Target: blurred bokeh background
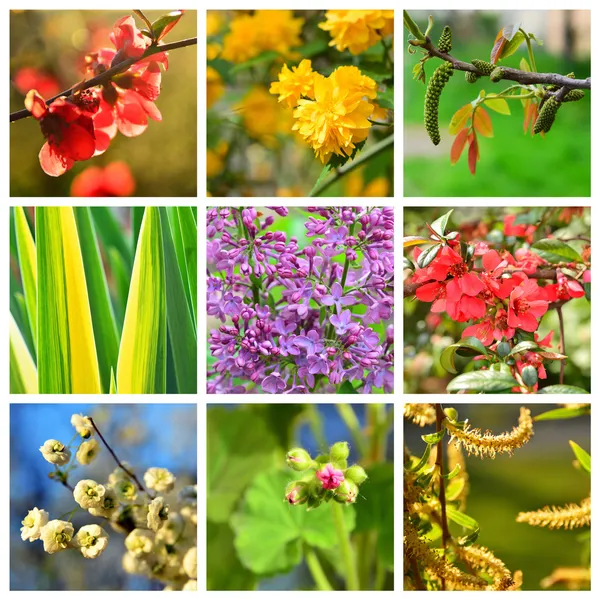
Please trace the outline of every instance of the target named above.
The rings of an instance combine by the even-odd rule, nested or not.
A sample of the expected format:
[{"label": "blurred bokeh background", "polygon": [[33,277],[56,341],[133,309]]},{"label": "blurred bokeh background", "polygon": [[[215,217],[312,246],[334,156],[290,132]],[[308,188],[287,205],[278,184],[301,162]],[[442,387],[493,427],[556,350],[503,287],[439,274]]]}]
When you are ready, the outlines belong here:
[{"label": "blurred bokeh background", "polygon": [[[279,51],[267,51],[251,56],[251,42],[244,37],[241,29],[237,30],[239,50],[229,51],[227,37],[230,33],[232,21],[243,14],[252,14],[257,11],[222,11],[210,10],[207,14],[207,178],[208,193],[213,196],[307,196],[315,184],[324,165],[299,135],[291,129],[294,122],[291,109],[278,102],[277,96],[269,93],[270,84],[276,80],[283,64],[296,67],[302,59],[311,59],[313,70],[327,76],[338,66],[357,65],[363,73],[381,82],[386,70],[383,58],[386,51],[380,42],[356,56],[328,45],[331,39],[329,32],[322,30],[317,26],[325,21],[325,10],[261,11],[272,14],[265,35],[280,41]],[[338,197],[393,196],[393,146],[328,188],[322,195]],[[365,149],[393,131],[390,127],[373,126]],[[393,83],[388,81],[386,97],[389,107],[393,107]],[[293,42],[295,27],[289,24],[303,19],[297,44]],[[393,110],[377,119],[393,124]],[[242,51],[249,53],[250,59],[242,58]]]},{"label": "blurred bokeh background", "polygon": [[[155,104],[163,115],[162,123],[150,120],[147,130],[138,137],[128,138],[118,133],[105,153],[88,161],[76,162],[73,168],[60,177],[48,177],[39,166],[38,154],[44,142],[38,122],[32,118],[23,119],[10,124],[10,192],[12,196],[73,196],[71,186],[75,177],[89,167],[105,167],[114,162],[126,162],[131,174],[118,188],[131,192],[121,195],[150,196],[195,196],[197,187],[197,49],[194,45],[172,51],[169,56],[169,70],[163,73],[161,93]],[[121,11],[74,10],[42,10],[10,11],[10,112],[22,109],[25,96],[34,83],[45,98],[67,89],[83,79],[85,53],[113,46],[108,37],[117,19],[134,13],[125,9]],[[197,11],[186,11],[176,26],[162,41],[168,43],[197,35]],[[143,11],[152,22],[168,11],[150,11]],[[137,27],[141,29],[145,25],[135,16]],[[107,191],[101,195],[118,195]]]},{"label": "blurred bokeh background", "polygon": [[[463,72],[456,72],[444,89],[439,112],[441,142],[437,147],[430,142],[423,124],[424,84],[413,79],[412,69],[421,57],[420,53],[410,55],[404,49],[404,196],[589,196],[591,192],[591,163],[590,92],[583,100],[565,105],[559,113],[551,130],[544,138],[523,133],[523,109],[519,101],[509,100],[511,115],[507,116],[488,110],[493,125],[494,137],[490,139],[479,136],[481,161],[477,163],[477,173],[472,177],[467,166],[466,149],[456,165],[450,165],[450,150],[454,137],[447,132],[453,114],[464,105],[473,100],[483,88],[489,93],[497,93],[509,86],[507,82],[493,83],[483,78],[474,84],[465,83]],[[415,11],[408,12],[424,32],[429,14],[434,16],[435,24],[430,36],[436,44],[444,25],[450,25],[453,33],[452,55],[466,62],[476,58],[488,61],[496,36],[502,27],[520,22],[523,29],[543,41],[543,46],[533,45],[537,71],[566,74],[572,72],[580,79],[591,75],[590,57],[591,37],[590,12],[583,10],[517,11],[513,10],[469,11]],[[516,53],[501,61],[499,65],[518,68],[521,58],[527,58],[527,48],[524,42]],[[432,58],[425,66],[428,79],[442,61]],[[404,40],[409,36],[404,29]]]},{"label": "blurred bokeh background", "polygon": [[[423,302],[408,296],[404,301],[404,389],[406,393],[445,393],[446,385],[454,376],[445,371],[440,363],[441,352],[448,346],[459,340],[463,330],[471,323],[460,323],[451,320],[446,313],[430,313],[431,303]],[[511,214],[522,215],[523,223],[536,223],[542,218],[544,225],[538,229],[533,240],[543,239],[549,235],[566,239],[581,236],[589,238],[591,225],[591,212],[589,208],[576,209],[548,208],[542,207],[525,209],[457,207],[452,214],[448,231],[459,231],[463,241],[477,240],[488,242],[491,248],[498,250],[505,248],[512,252],[519,247],[529,247],[523,239],[504,235],[504,216]],[[566,338],[565,342],[568,359],[565,366],[564,383],[590,390],[591,382],[591,317],[590,302],[584,297],[570,299],[562,308]],[[404,235],[429,235],[424,223],[431,223],[440,216],[448,212],[448,208],[404,208]],[[542,338],[553,330],[552,345],[555,352],[560,339],[558,318],[555,310],[549,310],[541,319],[538,331]],[[540,388],[559,383],[560,366],[557,361],[544,361],[548,378],[540,381]],[[588,244],[583,239],[568,242],[579,252]],[[407,248],[404,255],[411,257],[413,248]],[[582,211],[580,216],[572,211]]]},{"label": "blurred bokeh background", "polygon": [[[515,522],[518,512],[537,510],[549,505],[561,506],[570,503],[578,503],[590,494],[590,474],[573,466],[575,458],[568,441],[573,440],[589,453],[591,445],[590,416],[583,416],[572,420],[546,421],[534,424],[535,435],[525,446],[516,450],[513,456],[499,455],[493,460],[465,456],[470,489],[464,512],[479,522],[481,530],[477,543],[489,548],[512,570],[523,570],[523,590],[540,590],[539,582],[558,566],[580,566],[584,545],[577,538],[589,532],[589,528],[570,530],[551,530]],[[468,418],[471,425],[498,434],[512,429],[519,417],[520,404],[450,404],[443,407],[452,406],[458,410],[460,421]],[[425,449],[420,435],[435,432],[435,426],[421,428],[405,420],[405,444],[413,454],[420,456]],[[557,406],[537,404],[530,407],[533,417]]]},{"label": "blurred bokeh background", "polygon": [[[288,450],[294,447],[304,447],[313,457],[327,450],[335,442],[348,441],[351,449],[349,464],[357,462],[366,469],[370,479],[361,485],[359,497],[355,505],[343,508],[356,511],[356,527],[351,538],[366,563],[376,559],[382,572],[382,589],[393,589],[394,503],[393,493],[394,457],[393,405],[371,404],[336,405],[332,404],[285,404],[207,405],[207,590],[299,590],[314,589],[314,583],[304,561],[288,573],[271,577],[257,576],[241,564],[234,546],[234,534],[231,523],[242,508],[245,494],[256,478],[268,473],[282,473],[290,481],[294,472],[286,466],[285,457]],[[330,550],[318,551],[320,561],[335,589],[340,589],[341,581],[331,562],[337,556]],[[272,522],[273,528],[264,535],[276,536],[277,518],[265,505],[264,519]],[[285,480],[281,489],[272,490],[268,500],[279,505],[284,497]],[[344,417],[354,412],[361,441],[357,440],[356,427],[351,432]],[[305,506],[285,506],[288,511],[305,511]],[[377,543],[368,547],[364,546],[367,535]],[[323,505],[315,511],[329,511],[328,505]]]},{"label": "blurred bokeh background", "polygon": [[[125,551],[124,536],[107,526],[110,543],[102,556],[94,560],[87,560],[73,550],[50,555],[45,553],[41,541],[23,542],[20,536],[21,521],[34,506],[48,511],[50,519],[55,519],[72,510],[76,504],[70,491],[47,476],[54,469],[42,456],[38,448],[48,439],[57,439],[67,445],[76,431],[70,423],[72,414],[90,415],[121,461],[129,462],[139,479],[150,466],[166,468],[177,477],[174,491],[165,499],[175,495],[183,486],[197,484],[197,410],[195,405],[167,404],[12,404],[10,415],[10,590],[160,590],[164,585],[140,576],[129,575],[122,569],[121,560]],[[103,483],[117,465],[102,443],[100,453],[90,465],[78,467],[71,476],[71,481],[89,478]],[[79,511],[72,517],[75,530],[86,524],[101,523],[99,519]]]}]

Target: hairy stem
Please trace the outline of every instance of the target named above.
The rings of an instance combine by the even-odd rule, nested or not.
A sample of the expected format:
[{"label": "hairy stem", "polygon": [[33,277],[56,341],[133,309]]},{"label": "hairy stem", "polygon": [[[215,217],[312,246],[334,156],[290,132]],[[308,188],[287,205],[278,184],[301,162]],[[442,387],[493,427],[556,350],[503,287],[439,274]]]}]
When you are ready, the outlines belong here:
[{"label": "hairy stem", "polygon": [[336,501],[330,502],[330,504],[336,533],[338,538],[338,542],[341,559],[343,565],[347,590],[352,591],[359,590],[358,575],[354,559],[354,554],[349,533],[346,528],[344,516],[344,507]]},{"label": "hairy stem", "polygon": [[319,591],[334,591],[325,573],[319,560],[318,556],[313,548],[305,544],[304,556],[307,566]]},{"label": "hairy stem", "polygon": [[533,52],[530,36],[521,28],[518,30],[524,35],[527,47],[531,70],[534,72],[537,72],[537,69]]},{"label": "hairy stem", "polygon": [[354,160],[350,161],[345,165],[336,170],[333,176],[325,180],[318,186],[311,190],[310,197],[316,197],[320,195],[328,189],[332,185],[340,179],[390,147],[393,146],[394,138],[393,134],[383,139],[358,155]]},{"label": "hairy stem", "polygon": [[107,442],[106,440],[91,417],[88,417],[91,424],[98,435],[119,467],[135,482],[137,486],[140,491],[146,493],[149,497],[153,497],[145,488],[138,479],[136,475],[126,467],[123,464],[119,459],[114,451]]},{"label": "hairy stem", "polygon": [[[556,312],[559,320],[560,338],[560,350],[561,354],[566,355],[565,344],[564,319],[563,320],[562,306],[556,306]],[[560,366],[559,383],[562,385],[564,382],[565,359],[560,361]]]},{"label": "hairy stem", "polygon": [[[446,508],[445,483],[444,477],[444,447],[443,438],[437,443],[436,463],[439,479],[439,498],[441,510],[442,543],[443,553],[445,555],[450,538],[447,519]],[[436,431],[441,431],[443,427],[442,423],[445,417],[441,404],[435,404],[436,414]],[[441,583],[442,590],[445,590],[445,581],[442,577]]]},{"label": "hairy stem", "polygon": [[[79,83],[47,100],[45,104],[49,105],[57,99],[61,97],[69,97],[76,91],[81,91],[93,87],[103,85],[109,81],[115,76],[129,69],[132,65],[160,52],[164,52],[197,44],[197,37],[194,37],[162,45],[151,45],[140,58],[129,58],[108,69],[103,73],[91,79]],[[23,109],[10,114],[10,123],[25,118],[30,117],[31,113],[26,109]]]}]

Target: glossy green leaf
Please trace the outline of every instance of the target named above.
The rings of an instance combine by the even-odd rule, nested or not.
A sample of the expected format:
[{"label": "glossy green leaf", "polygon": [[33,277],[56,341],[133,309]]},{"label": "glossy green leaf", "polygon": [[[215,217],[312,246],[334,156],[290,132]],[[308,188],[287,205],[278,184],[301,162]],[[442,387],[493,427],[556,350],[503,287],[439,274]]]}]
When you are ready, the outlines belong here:
[{"label": "glossy green leaf", "polygon": [[420,460],[412,467],[408,470],[417,474],[428,462],[431,451],[432,445],[428,443],[422,456]]},{"label": "glossy green leaf", "polygon": [[479,523],[474,519],[450,505],[447,505],[447,516],[449,520],[459,525],[470,532],[467,536],[458,540],[459,545],[469,545],[475,542],[479,534],[480,528]]},{"label": "glossy green leaf", "polygon": [[40,393],[101,393],[100,377],[90,307],[81,250],[73,209],[69,207],[37,207],[36,212],[36,229],[38,284],[38,372]]},{"label": "glossy green leaf", "polygon": [[9,378],[10,384],[9,389],[11,394],[38,394],[38,383],[36,366],[19,329],[11,313],[10,315],[9,330],[9,353],[10,369]]},{"label": "glossy green leaf", "polygon": [[446,489],[446,497],[447,501],[451,501],[455,500],[459,497],[465,486],[465,478],[463,477],[458,478],[454,477],[449,483]]},{"label": "glossy green leaf", "polygon": [[168,33],[178,22],[184,14],[182,10],[176,10],[162,16],[152,23],[152,33],[154,40],[159,41],[168,34]]},{"label": "glossy green leaf", "polygon": [[510,375],[501,372],[487,371],[474,371],[476,372],[463,373],[452,380],[447,386],[447,391],[452,392],[469,391],[483,393],[497,393],[510,391],[511,388],[518,385],[517,381]]},{"label": "glossy green leaf", "polygon": [[167,352],[166,329],[166,289],[163,244],[159,211],[158,207],[146,207],[137,247],[125,315],[117,366],[117,388],[120,394],[166,393],[166,356]]},{"label": "glossy green leaf", "polygon": [[452,471],[444,475],[443,477],[448,480],[452,480],[454,478],[460,473],[461,469],[461,468],[460,464],[456,464]]},{"label": "glossy green leaf", "polygon": [[388,86],[384,91],[379,93],[376,100],[377,104],[383,108],[393,110],[394,108],[394,89],[392,86]]},{"label": "glossy green leaf", "polygon": [[575,262],[579,263],[583,262],[582,258],[576,250],[561,240],[552,238],[537,241],[532,245],[531,249],[542,258],[548,262],[552,263],[569,262]]},{"label": "glossy green leaf", "polygon": [[443,437],[445,433],[445,427],[441,430],[431,434],[427,434],[420,436],[425,443],[433,445],[437,444]]},{"label": "glossy green leaf", "polygon": [[541,394],[589,394],[590,392],[582,388],[576,386],[561,384],[557,384],[542,388],[536,393]]},{"label": "glossy green leaf", "polygon": [[441,244],[436,244],[425,249],[418,257],[416,261],[418,267],[422,269],[428,266],[436,257],[442,248]]},{"label": "glossy green leaf", "polygon": [[37,350],[37,264],[36,249],[31,230],[24,211],[23,207],[14,207],[14,213],[16,242],[18,253],[19,267],[23,288],[26,310],[26,314],[34,345]]},{"label": "glossy green leaf", "polygon": [[533,421],[563,420],[575,418],[580,416],[589,415],[591,411],[591,405],[586,406],[569,408],[566,407],[550,410],[533,417]]},{"label": "glossy green leaf", "polygon": [[187,300],[173,241],[166,207],[159,208],[163,242],[166,283],[166,301],[167,321],[177,385],[178,393],[197,393],[197,344],[196,333],[189,305]]},{"label": "glossy green leaf", "polygon": [[444,214],[430,224],[431,229],[441,236],[444,236],[447,228],[448,222],[452,214],[454,209],[453,209]]},{"label": "glossy green leaf", "polygon": [[590,454],[573,441],[570,440],[569,443],[579,463],[583,469],[587,472],[591,474],[591,458]]},{"label": "glossy green leaf", "polygon": [[[259,474],[253,481],[246,493],[240,510],[232,516],[231,524],[235,534],[235,545],[239,559],[245,567],[258,574],[267,575],[289,571],[302,561],[302,544],[324,549],[333,548],[338,543],[332,515],[331,507],[326,504],[308,512],[304,507],[293,507],[283,501],[283,496],[286,485],[293,479],[291,472],[268,472]],[[355,526],[355,512],[353,506],[345,506],[343,511],[347,531],[351,532]]]},{"label": "glossy green leaf", "polygon": [[455,361],[456,354],[464,357],[468,356],[487,355],[489,351],[487,349],[481,342],[480,340],[474,337],[469,337],[447,347],[443,350],[440,356],[440,363],[443,368],[450,373],[455,374],[458,372],[456,368]]},{"label": "glossy green leaf", "polygon": [[518,353],[520,353],[538,349],[539,347],[537,343],[533,341],[526,341],[528,340],[517,343],[511,350],[507,356],[512,356]]},{"label": "glossy green leaf", "polygon": [[110,385],[111,370],[116,367],[119,348],[119,335],[101,257],[94,225],[89,207],[75,207],[74,212],[78,231],[90,305],[97,354],[103,391],[108,392]]},{"label": "glossy green leaf", "polygon": [[116,319],[118,326],[118,330],[122,332],[122,329],[129,290],[130,278],[130,270],[119,251],[113,247],[108,250],[107,256],[110,267],[110,271],[112,278],[114,309]]}]

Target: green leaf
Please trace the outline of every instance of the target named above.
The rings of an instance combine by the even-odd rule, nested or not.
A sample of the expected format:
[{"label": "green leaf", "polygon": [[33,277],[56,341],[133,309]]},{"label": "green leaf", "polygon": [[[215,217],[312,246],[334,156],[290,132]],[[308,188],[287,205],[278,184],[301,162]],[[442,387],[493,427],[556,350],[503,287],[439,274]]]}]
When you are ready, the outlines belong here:
[{"label": "green leaf", "polygon": [[524,352],[538,349],[539,347],[537,343],[533,341],[527,341],[527,340],[519,343],[514,346],[511,350],[508,356],[512,356],[516,354]]},{"label": "green leaf", "polygon": [[556,384],[542,388],[536,393],[541,394],[589,394],[589,391],[582,388],[576,386],[560,384]]},{"label": "green leaf", "polygon": [[534,421],[563,420],[575,418],[581,416],[589,415],[591,411],[591,404],[590,406],[567,408],[560,408],[547,411],[538,415],[533,418]]},{"label": "green leaf", "polygon": [[518,385],[517,381],[510,375],[501,372],[487,371],[474,371],[476,372],[463,373],[452,380],[447,387],[447,392],[452,392],[467,391],[483,393],[494,393],[507,392],[513,387]]},{"label": "green leaf", "polygon": [[129,290],[130,278],[130,269],[117,249],[113,247],[108,250],[107,254],[112,280],[115,317],[118,325],[118,330],[121,331],[123,323]]},{"label": "green leaf", "polygon": [[177,383],[178,393],[197,393],[197,344],[196,333],[192,316],[186,295],[173,241],[166,207],[159,208],[163,242],[166,286],[166,307],[168,330],[170,340]]},{"label": "green leaf", "polygon": [[367,76],[379,83],[390,80],[393,80],[394,75],[392,70],[390,70],[384,63],[370,62],[366,62],[361,65],[360,69],[362,74]]},{"label": "green leaf", "polygon": [[392,86],[388,86],[384,92],[379,93],[376,100],[379,105],[383,108],[394,110],[394,89]]},{"label": "green leaf", "polygon": [[117,367],[117,387],[120,394],[127,393],[166,393],[166,298],[164,256],[159,210],[157,207],[147,207],[142,224],[136,252],[126,309]]},{"label": "green leaf", "polygon": [[431,452],[432,444],[427,443],[423,456],[421,458],[414,467],[407,469],[412,472],[417,473],[428,463],[429,457]]},{"label": "green leaf", "polygon": [[9,384],[9,390],[11,394],[38,394],[38,382],[36,366],[12,314],[10,314],[9,331]]},{"label": "green leaf", "polygon": [[531,249],[539,255],[543,259],[550,263],[569,262],[574,262],[581,263],[583,260],[579,253],[574,249],[563,241],[552,238],[544,239],[534,243]]},{"label": "green leaf", "polygon": [[454,478],[460,473],[461,469],[461,468],[460,464],[456,464],[452,471],[444,475],[443,477],[448,480],[452,480]]},{"label": "green leaf", "polygon": [[426,443],[432,445],[436,444],[443,439],[446,430],[443,427],[442,430],[431,434],[426,434],[421,436],[422,440]]},{"label": "green leaf", "polygon": [[[329,47],[328,40],[321,38],[317,38],[295,49],[296,53],[303,58],[311,58],[319,54],[323,53],[327,51]],[[363,73],[368,74],[363,71]]]},{"label": "green leaf", "polygon": [[521,31],[517,31],[512,38],[503,47],[498,60],[504,59],[514,54],[525,40],[525,36]]},{"label": "green leaf", "polygon": [[125,234],[115,215],[111,209],[107,207],[90,207],[96,228],[96,231],[105,249],[116,248],[119,252],[127,265],[131,270],[133,255],[128,238]]},{"label": "green leaf", "polygon": [[309,195],[310,197],[316,191],[327,176],[330,172],[332,168],[332,163],[327,163],[322,169]]},{"label": "green leaf", "polygon": [[500,114],[507,115],[511,114],[509,106],[507,101],[503,98],[495,98],[498,94],[488,94],[486,97],[485,105],[496,112]]},{"label": "green leaf", "polygon": [[280,56],[278,52],[272,51],[266,51],[242,63],[236,65],[232,67],[229,71],[230,75],[235,75],[239,73],[250,69],[256,66],[275,61]]},{"label": "green leaf", "polygon": [[452,214],[454,209],[452,209],[441,216],[433,222],[430,226],[437,234],[443,237],[445,234],[449,219]]},{"label": "green leaf", "polygon": [[117,394],[118,392],[116,385],[114,370],[111,367],[109,394]]},{"label": "green leaf", "polygon": [[447,505],[447,517],[453,522],[459,525],[470,532],[466,537],[458,540],[459,545],[463,545],[464,546],[469,545],[475,542],[479,534],[480,528],[479,523],[474,519],[450,505]]},{"label": "green leaf", "polygon": [[195,324],[197,324],[197,242],[198,241],[196,220],[191,207],[177,207],[177,215],[179,224],[183,254],[183,261],[178,257],[180,264],[184,263],[187,273],[187,294]]},{"label": "green leaf", "polygon": [[184,14],[183,11],[177,10],[162,16],[152,23],[152,33],[154,40],[159,41],[168,34],[169,31],[174,27]]},{"label": "green leaf", "polygon": [[340,385],[339,385],[337,390],[337,394],[356,394],[358,393],[350,381],[345,381]]},{"label": "green leaf", "polygon": [[[302,544],[324,549],[333,548],[338,543],[330,506],[326,504],[308,512],[304,506],[293,507],[282,501],[285,487],[293,478],[289,472],[267,472],[257,476],[246,493],[240,511],[233,515],[230,522],[235,533],[235,546],[241,563],[256,574],[269,575],[290,571],[302,561]],[[347,531],[351,532],[355,525],[355,512],[353,506],[344,506],[343,511]]]},{"label": "green leaf", "polygon": [[26,313],[35,349],[37,348],[37,268],[36,249],[31,230],[24,211],[23,207],[15,207],[14,211],[16,242],[18,253],[19,267],[23,288],[26,309]]},{"label": "green leaf", "polygon": [[[285,450],[279,446],[276,436],[266,417],[258,415],[247,407],[230,410],[219,407],[210,406],[207,413],[207,519],[212,522],[227,523],[231,514],[240,500],[245,489],[258,474],[273,467],[277,458],[283,463]],[[279,498],[280,502],[283,495],[281,491]]]},{"label": "green leaf", "polygon": [[132,254],[135,254],[142,222],[145,210],[145,206],[135,206],[131,208],[131,212],[132,246]]},{"label": "green leaf", "polygon": [[576,443],[570,440],[569,443],[578,461],[583,469],[587,472],[591,474],[591,455],[587,452]]},{"label": "green leaf", "polygon": [[103,267],[95,230],[91,215],[90,209],[85,207],[75,207],[74,211],[79,237],[89,299],[101,380],[103,392],[108,392],[110,385],[111,370],[116,367],[119,348],[119,335],[109,293],[108,286]]},{"label": "green leaf", "polygon": [[448,485],[446,489],[446,497],[447,501],[451,501],[455,500],[459,497],[465,486],[465,480],[464,476],[459,478],[453,478]]},{"label": "green leaf", "polygon": [[90,306],[80,244],[73,209],[69,207],[37,207],[36,212],[36,227],[38,291],[38,374],[40,393],[101,393],[100,375],[96,351]]},{"label": "green leaf", "polygon": [[469,337],[447,347],[443,350],[440,356],[440,363],[443,368],[450,373],[455,374],[458,372],[455,364],[455,358],[456,354],[463,357],[467,356],[488,355],[489,351],[481,342],[480,340],[474,337]]},{"label": "green leaf", "polygon": [[436,244],[425,249],[418,257],[416,261],[418,267],[423,268],[427,267],[436,257],[443,245],[439,244]]}]

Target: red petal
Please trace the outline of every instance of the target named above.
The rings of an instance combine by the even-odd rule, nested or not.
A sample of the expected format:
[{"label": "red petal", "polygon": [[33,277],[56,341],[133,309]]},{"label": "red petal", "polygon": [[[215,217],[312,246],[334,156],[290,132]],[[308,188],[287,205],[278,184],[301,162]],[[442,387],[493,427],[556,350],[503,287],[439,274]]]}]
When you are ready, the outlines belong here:
[{"label": "red petal", "polygon": [[35,90],[30,90],[27,94],[24,103],[26,108],[33,116],[35,118],[39,120],[45,115],[47,111],[47,107],[45,102],[42,96]]},{"label": "red petal", "polygon": [[40,164],[43,170],[47,175],[55,177],[62,175],[73,166],[74,161],[57,153],[55,148],[47,142],[42,146],[39,155]]},{"label": "red petal", "polygon": [[143,133],[147,127],[147,120],[146,113],[138,103],[134,102],[124,104],[120,103],[117,104],[117,122],[119,131],[127,137],[135,137]]},{"label": "red petal", "polygon": [[62,136],[59,142],[53,144],[59,153],[73,160],[78,161],[86,160],[92,157],[96,149],[96,143],[94,137],[83,127],[76,123],[72,123],[62,129]]}]

